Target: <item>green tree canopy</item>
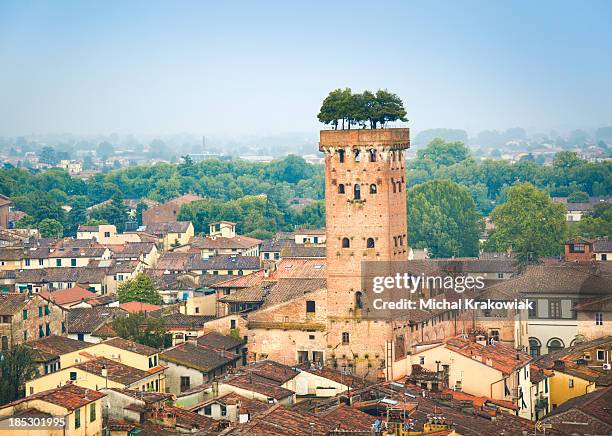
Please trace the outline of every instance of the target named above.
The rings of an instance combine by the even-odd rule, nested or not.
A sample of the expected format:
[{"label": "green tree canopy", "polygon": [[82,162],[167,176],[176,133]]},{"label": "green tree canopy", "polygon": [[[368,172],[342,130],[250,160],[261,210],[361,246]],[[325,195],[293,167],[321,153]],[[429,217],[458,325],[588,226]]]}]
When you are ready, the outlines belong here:
[{"label": "green tree canopy", "polygon": [[54,219],[46,218],[39,222],[37,226],[41,236],[47,238],[62,238],[64,229],[62,224],[58,221]]},{"label": "green tree canopy", "polygon": [[126,280],[118,286],[117,293],[120,304],[132,301],[143,302],[153,304],[160,304],[162,300],[151,278],[146,273],[139,273],[134,278]]},{"label": "green tree canopy", "polygon": [[164,324],[163,319],[147,316],[141,312],[131,314],[127,317],[117,317],[113,322],[113,329],[117,334],[120,337],[145,345],[155,348],[160,349],[170,346],[172,341],[168,334]]},{"label": "green tree canopy", "polygon": [[350,129],[354,125],[359,124],[363,129],[369,124],[370,128],[375,129],[379,126],[384,127],[387,122],[399,121],[407,121],[407,114],[402,101],[397,95],[386,90],[378,90],[375,94],[370,91],[354,94],[350,88],[336,89],[330,92],[323,102],[318,117],[319,121],[325,124],[331,124],[336,130],[341,122],[341,127]]},{"label": "green tree canopy", "polygon": [[561,254],[566,233],[565,218],[565,209],[563,205],[554,203],[546,192],[536,189],[532,184],[525,182],[513,186],[507,189],[506,193],[507,201],[494,209],[490,218],[495,227],[487,242],[487,248],[494,251],[504,251],[511,249],[516,252],[520,261],[524,262],[535,261],[544,256],[552,256]]},{"label": "green tree canopy", "polygon": [[447,142],[440,138],[435,138],[424,148],[417,151],[417,157],[424,160],[427,159],[431,160],[436,166],[449,166],[466,160],[470,155],[469,149],[461,142]]},{"label": "green tree canopy", "polygon": [[22,345],[17,345],[0,353],[0,404],[5,404],[21,398],[25,396],[25,382],[34,377],[37,373],[37,366],[34,360],[34,352],[26,346]]},{"label": "green tree canopy", "polygon": [[476,211],[476,207],[469,191],[465,188],[447,180],[437,180],[424,183],[413,187],[407,191],[408,207],[408,222],[410,245],[414,247],[428,248],[432,257],[471,256],[478,256],[479,242],[479,237],[482,227],[480,215]]},{"label": "green tree canopy", "polygon": [[567,197],[567,202],[570,203],[575,203],[588,202],[589,200],[589,194],[583,191],[576,191],[572,193]]}]

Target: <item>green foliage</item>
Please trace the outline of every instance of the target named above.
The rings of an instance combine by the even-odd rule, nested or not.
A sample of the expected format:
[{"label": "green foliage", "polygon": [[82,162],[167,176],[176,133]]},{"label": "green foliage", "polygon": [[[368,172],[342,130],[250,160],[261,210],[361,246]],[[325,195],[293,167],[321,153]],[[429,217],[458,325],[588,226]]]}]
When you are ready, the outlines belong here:
[{"label": "green foliage", "polygon": [[120,303],[124,303],[134,301],[155,304],[160,304],[162,301],[161,297],[157,291],[155,285],[150,277],[144,273],[139,273],[133,278],[125,281],[118,286],[117,295]]},{"label": "green foliage", "polygon": [[89,219],[84,222],[83,225],[88,226],[96,226],[110,224],[105,220],[93,219]]},{"label": "green foliage", "polygon": [[555,154],[553,161],[553,166],[558,169],[567,170],[581,165],[585,163],[585,161],[579,157],[577,153],[572,151],[562,151]]},{"label": "green foliage", "polygon": [[319,121],[325,124],[331,124],[337,130],[340,119],[343,130],[346,125],[349,130],[352,125],[360,125],[363,129],[369,124],[370,128],[376,129],[379,124],[383,127],[388,122],[400,120],[407,121],[406,112],[402,101],[397,95],[386,90],[378,90],[375,94],[369,91],[365,91],[361,94],[353,94],[350,88],[345,88],[344,90],[338,89],[331,91],[322,104],[318,117]]},{"label": "green foliage", "polygon": [[62,224],[58,221],[54,219],[46,218],[38,222],[37,226],[41,236],[45,238],[62,238],[64,229]]},{"label": "green foliage", "polygon": [[520,261],[524,262],[537,261],[540,257],[557,255],[561,254],[564,240],[566,235],[565,218],[565,209],[563,205],[554,203],[544,191],[538,190],[530,183],[525,182],[513,186],[507,189],[507,201],[494,209],[490,218],[495,227],[491,233],[486,248],[493,251],[504,251],[511,249],[516,252]]},{"label": "green foliage", "polygon": [[129,314],[129,317],[118,317],[113,322],[113,329],[119,337],[155,348],[160,349],[171,346],[171,339],[164,324],[163,319],[147,316],[143,312]]},{"label": "green foliage", "polygon": [[588,238],[605,237],[612,238],[612,205],[607,203],[603,204],[597,204],[590,213],[585,214],[580,221],[574,222],[569,224],[568,234],[570,237],[577,236],[582,236]]},{"label": "green foliage", "polygon": [[587,202],[589,201],[589,197],[588,193],[581,191],[577,191],[572,193],[567,197],[567,202],[570,203],[576,203]]},{"label": "green foliage", "polygon": [[0,352],[0,404],[5,404],[24,397],[25,395],[25,382],[37,375],[37,366],[34,360],[34,352],[29,348],[23,345],[16,345],[5,351]]},{"label": "green foliage", "polygon": [[470,154],[469,149],[461,142],[446,142],[440,138],[435,138],[424,148],[417,152],[417,156],[419,159],[432,161],[437,166],[449,166],[466,160]]},{"label": "green foliage", "polygon": [[433,257],[470,256],[478,256],[479,236],[482,228],[480,215],[476,211],[475,203],[467,189],[447,180],[436,180],[415,186],[407,191],[408,207],[408,222],[410,245],[417,247],[427,247]]},{"label": "green foliage", "polygon": [[296,213],[293,223],[300,226],[311,228],[325,228],[325,201],[321,200],[304,206],[300,211]]},{"label": "green foliage", "polygon": [[26,215],[21,218],[15,223],[15,227],[21,229],[31,229],[36,227],[36,220],[32,217],[30,215]]},{"label": "green foliage", "polygon": [[91,216],[93,219],[105,221],[107,223],[115,225],[119,232],[123,232],[125,228],[125,224],[128,219],[128,208],[123,203],[123,199],[122,194],[118,193],[112,196],[111,202],[97,208],[92,211]]}]

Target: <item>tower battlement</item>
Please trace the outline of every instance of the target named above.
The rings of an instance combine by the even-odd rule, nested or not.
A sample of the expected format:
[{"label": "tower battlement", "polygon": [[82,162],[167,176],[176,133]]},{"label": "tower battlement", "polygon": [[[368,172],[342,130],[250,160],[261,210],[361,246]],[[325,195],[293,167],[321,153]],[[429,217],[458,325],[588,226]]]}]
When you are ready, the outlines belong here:
[{"label": "tower battlement", "polygon": [[369,146],[378,147],[383,147],[393,149],[408,149],[410,144],[409,128],[390,128],[388,129],[365,129],[343,130],[324,130],[320,131],[320,137],[319,150],[326,153],[330,148],[345,147],[365,147]]}]

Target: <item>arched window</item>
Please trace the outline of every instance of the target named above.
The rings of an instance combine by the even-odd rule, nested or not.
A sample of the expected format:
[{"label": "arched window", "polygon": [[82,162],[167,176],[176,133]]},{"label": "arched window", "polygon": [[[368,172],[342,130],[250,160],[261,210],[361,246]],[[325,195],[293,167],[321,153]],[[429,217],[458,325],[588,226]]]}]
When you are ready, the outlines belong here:
[{"label": "arched window", "polygon": [[541,345],[540,341],[536,338],[531,337],[530,339],[529,337],[529,354],[534,358],[540,356]]},{"label": "arched window", "polygon": [[350,246],[350,240],[346,237],[342,239],[342,248],[349,248]]},{"label": "arched window", "polygon": [[550,353],[560,350],[564,348],[564,344],[562,340],[557,338],[553,338],[548,341],[547,346],[547,352]]},{"label": "arched window", "polygon": [[398,245],[398,239],[397,237],[393,237],[394,241],[394,246],[397,247]]},{"label": "arched window", "polygon": [[370,187],[370,194],[376,194],[377,192],[377,185],[375,184],[371,184]]},{"label": "arched window", "polygon": [[355,295],[355,305],[357,309],[362,309],[363,307],[363,296],[361,291],[357,291]]},{"label": "arched window", "polygon": [[398,192],[402,192],[402,187],[403,181],[399,181],[397,182],[398,188]]},{"label": "arched window", "polygon": [[399,241],[399,245],[402,246],[403,244],[403,236],[398,236]]},{"label": "arched window", "polygon": [[354,187],[354,199],[357,200],[361,199],[360,185],[359,184],[355,184]]},{"label": "arched window", "polygon": [[396,193],[396,184],[393,178],[391,178],[391,183],[393,187],[393,193]]},{"label": "arched window", "polygon": [[356,148],[356,149],[353,150],[354,156],[356,162],[360,162],[360,150]]},{"label": "arched window", "polygon": [[373,148],[372,147],[369,151],[369,158],[370,162],[376,162],[376,150]]},{"label": "arched window", "polygon": [[367,239],[367,248],[375,248],[375,243],[374,238],[371,238],[371,237]]},{"label": "arched window", "polygon": [[238,270],[238,275],[241,276],[244,274],[243,270]]},{"label": "arched window", "polygon": [[339,184],[338,187],[338,193],[341,194],[345,194],[345,188],[344,184]]},{"label": "arched window", "polygon": [[345,158],[345,151],[343,149],[339,149],[338,152],[339,158],[339,162],[342,163],[344,162]]}]

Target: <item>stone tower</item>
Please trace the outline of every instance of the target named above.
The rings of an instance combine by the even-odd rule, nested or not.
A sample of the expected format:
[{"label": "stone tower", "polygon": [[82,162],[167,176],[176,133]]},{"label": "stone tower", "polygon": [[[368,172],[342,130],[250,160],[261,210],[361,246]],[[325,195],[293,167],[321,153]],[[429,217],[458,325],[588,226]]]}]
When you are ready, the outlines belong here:
[{"label": "stone tower", "polygon": [[393,322],[362,320],[361,307],[361,261],[406,261],[408,252],[404,150],[409,147],[409,128],[390,129],[325,130],[320,132],[320,151],[324,152],[326,169],[325,178],[327,250],[327,360],[341,367],[346,365],[358,374],[371,373],[384,366],[393,353],[389,348],[390,343],[395,342],[399,329]]}]

